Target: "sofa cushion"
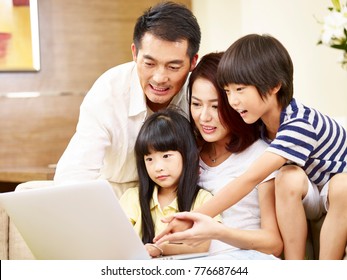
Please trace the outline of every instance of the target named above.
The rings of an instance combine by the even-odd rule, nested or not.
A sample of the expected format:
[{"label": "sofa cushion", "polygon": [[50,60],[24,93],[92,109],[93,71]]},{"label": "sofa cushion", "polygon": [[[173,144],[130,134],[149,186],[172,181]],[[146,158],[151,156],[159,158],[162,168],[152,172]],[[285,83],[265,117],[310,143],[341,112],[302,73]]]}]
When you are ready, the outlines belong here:
[{"label": "sofa cushion", "polygon": [[9,225],[9,259],[12,260],[34,260],[35,258],[31,252],[23,238],[13,223],[10,220]]},{"label": "sofa cushion", "polygon": [[9,226],[9,219],[6,212],[1,207],[0,209],[0,245],[1,243],[0,250],[0,260],[4,260],[8,259],[8,250],[9,232],[8,230]]}]

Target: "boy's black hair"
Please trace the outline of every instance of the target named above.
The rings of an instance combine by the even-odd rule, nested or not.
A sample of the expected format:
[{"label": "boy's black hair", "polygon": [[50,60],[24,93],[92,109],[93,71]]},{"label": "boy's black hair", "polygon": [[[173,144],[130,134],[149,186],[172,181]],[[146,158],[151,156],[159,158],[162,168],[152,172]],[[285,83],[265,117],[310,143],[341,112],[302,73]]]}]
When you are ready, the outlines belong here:
[{"label": "boy's black hair", "polygon": [[265,98],[271,89],[280,86],[280,90],[277,94],[277,98],[279,105],[283,108],[287,107],[293,97],[293,64],[290,55],[284,46],[275,38],[269,35],[249,34],[239,39],[232,44],[223,55],[218,68],[218,81],[221,86],[224,87],[231,83],[237,84],[252,85],[256,87],[261,97]]},{"label": "boy's black hair", "polygon": [[191,61],[197,53],[198,53],[201,39],[201,33],[199,25],[196,18],[188,8],[182,4],[171,2],[161,2],[150,8],[141,15],[137,20],[134,30],[133,37],[133,41],[136,47],[137,51],[141,48],[141,42],[144,35],[148,32],[157,37],[164,40],[174,42],[184,40],[188,40],[188,49],[187,51]]},{"label": "boy's black hair", "polygon": [[197,184],[199,173],[199,152],[194,135],[192,131],[188,120],[178,108],[172,107],[166,109],[153,113],[145,122],[141,128],[135,144],[135,151],[137,167],[139,179],[139,197],[142,215],[142,239],[143,243],[152,243],[155,235],[153,222],[150,209],[150,202],[152,198],[155,184],[148,175],[144,160],[144,156],[149,154],[150,150],[159,151],[177,151],[181,154],[183,161],[182,173],[178,182],[177,193],[178,211],[190,211],[200,188]]}]

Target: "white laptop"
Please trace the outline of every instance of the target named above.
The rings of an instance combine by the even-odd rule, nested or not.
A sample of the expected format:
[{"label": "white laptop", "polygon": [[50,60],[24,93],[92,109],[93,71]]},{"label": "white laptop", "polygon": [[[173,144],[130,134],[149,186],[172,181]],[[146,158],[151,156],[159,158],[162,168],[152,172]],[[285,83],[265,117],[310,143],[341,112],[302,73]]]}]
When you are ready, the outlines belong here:
[{"label": "white laptop", "polygon": [[[39,188],[0,194],[0,206],[4,208],[28,245],[36,259],[70,260],[75,259],[81,260],[86,259],[145,260],[150,258],[141,240],[123,211],[111,186],[105,179],[57,186]],[[162,257],[165,259],[184,259],[195,258],[207,255],[207,253],[198,253]]]}]

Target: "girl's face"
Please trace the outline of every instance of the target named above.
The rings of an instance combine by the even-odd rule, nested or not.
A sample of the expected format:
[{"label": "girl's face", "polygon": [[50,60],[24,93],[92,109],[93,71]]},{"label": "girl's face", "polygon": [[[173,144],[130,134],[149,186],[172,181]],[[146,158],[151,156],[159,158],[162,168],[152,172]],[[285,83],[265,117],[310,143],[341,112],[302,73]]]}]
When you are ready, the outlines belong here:
[{"label": "girl's face", "polygon": [[183,166],[183,159],[181,154],[177,151],[165,151],[165,152],[150,150],[150,154],[144,156],[145,165],[149,176],[157,185],[163,188],[172,189],[172,191],[176,191],[178,184],[179,179],[181,175]]},{"label": "girl's face", "polygon": [[196,126],[204,140],[208,142],[215,142],[225,140],[228,136],[229,131],[223,126],[220,120],[218,112],[218,93],[216,89],[212,83],[206,79],[202,78],[198,78],[193,84],[192,89],[192,95],[190,107],[191,113]]}]

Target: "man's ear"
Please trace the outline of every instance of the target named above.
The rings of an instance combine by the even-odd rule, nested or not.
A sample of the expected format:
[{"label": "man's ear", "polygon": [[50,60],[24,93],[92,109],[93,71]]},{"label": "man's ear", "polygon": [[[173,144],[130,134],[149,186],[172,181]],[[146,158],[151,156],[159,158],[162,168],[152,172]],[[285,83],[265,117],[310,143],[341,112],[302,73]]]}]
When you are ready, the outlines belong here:
[{"label": "man's ear", "polygon": [[131,48],[133,60],[134,61],[136,62],[137,56],[137,51],[136,47],[134,43],[132,43],[131,46]]},{"label": "man's ear", "polygon": [[195,54],[195,55],[192,60],[191,62],[190,71],[190,72],[193,71],[193,70],[195,67],[197,63],[198,59],[198,54]]}]

